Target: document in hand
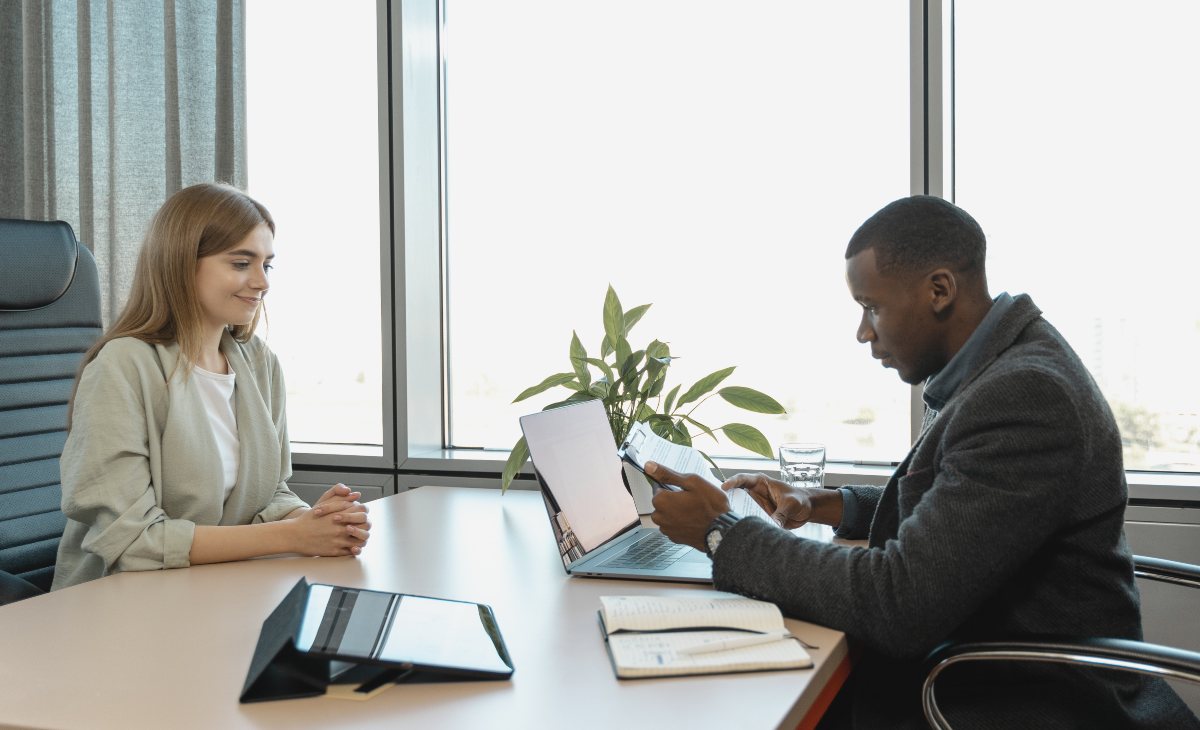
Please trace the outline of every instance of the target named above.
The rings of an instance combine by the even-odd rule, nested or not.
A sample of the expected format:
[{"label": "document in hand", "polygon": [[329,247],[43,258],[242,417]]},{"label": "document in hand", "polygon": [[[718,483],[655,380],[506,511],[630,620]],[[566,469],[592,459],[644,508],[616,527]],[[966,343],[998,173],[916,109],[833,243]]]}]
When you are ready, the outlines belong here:
[{"label": "document in hand", "polygon": [[713,597],[601,596],[600,622],[617,678],[641,678],[808,668],[814,663],[799,640],[788,635],[781,612],[774,604],[729,594]]},{"label": "document in hand", "polygon": [[[646,421],[634,424],[618,450],[619,457],[644,472],[646,463],[652,461],[682,474],[696,474],[715,486],[721,486],[722,480],[701,453],[695,448],[670,442],[654,433]],[[744,489],[734,489],[728,493],[731,509],[744,516],[751,516],[770,521],[774,521]],[[662,487],[648,476],[657,487]]]},{"label": "document in hand", "polygon": [[639,422],[634,425],[618,449],[619,456],[644,472],[646,463],[652,461],[683,474],[691,473],[699,475],[716,487],[722,483],[702,454],[694,448],[670,442],[654,433],[647,422]]}]

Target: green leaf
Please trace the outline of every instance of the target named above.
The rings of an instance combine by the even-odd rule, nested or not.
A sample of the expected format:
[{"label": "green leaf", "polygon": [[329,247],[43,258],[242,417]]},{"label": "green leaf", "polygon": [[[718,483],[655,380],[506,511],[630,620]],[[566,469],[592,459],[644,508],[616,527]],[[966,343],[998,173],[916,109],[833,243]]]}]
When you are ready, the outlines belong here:
[{"label": "green leaf", "polygon": [[656,339],[649,344],[646,349],[647,365],[659,369],[667,367],[671,361],[669,345]]},{"label": "green leaf", "polygon": [[624,313],[623,322],[624,334],[627,336],[632,329],[640,320],[651,306],[651,304],[644,304],[635,307]]},{"label": "green leaf", "polygon": [[607,398],[611,389],[610,383],[602,379],[595,382],[589,387],[588,392],[597,398],[603,400]]},{"label": "green leaf", "polygon": [[718,393],[723,399],[735,406],[752,412],[768,414],[782,414],[786,412],[783,406],[777,401],[771,397],[754,389],[738,386],[731,386],[720,389]]},{"label": "green leaf", "polygon": [[623,311],[616,292],[610,284],[607,291],[603,311],[603,322],[606,339],[615,346],[625,335]]},{"label": "green leaf", "polygon": [[689,432],[684,424],[680,421],[674,421],[672,424],[672,432],[675,436],[671,440],[677,443],[688,446],[692,446],[692,440]]},{"label": "green leaf", "polygon": [[769,459],[774,457],[771,446],[763,434],[757,429],[749,425],[736,423],[729,423],[719,429],[723,431],[730,441],[752,452]]},{"label": "green leaf", "polygon": [[674,420],[667,416],[659,414],[647,418],[651,429],[654,433],[662,438],[670,440],[674,432]]},{"label": "green leaf", "polygon": [[628,342],[623,336],[616,343],[616,347],[615,351],[616,357],[616,361],[619,370],[623,364],[631,355],[632,351]]},{"label": "green leaf", "polygon": [[612,343],[606,335],[603,340],[601,348],[601,357],[605,358],[612,354],[614,350]]},{"label": "green leaf", "polygon": [[502,493],[506,492],[506,490],[529,457],[528,447],[525,438],[521,437],[512,449],[504,467],[502,478]]},{"label": "green leaf", "polygon": [[638,373],[638,366],[646,353],[641,350],[629,354],[622,363],[620,369],[622,382],[626,385],[627,390],[633,390],[637,381]]},{"label": "green leaf", "polygon": [[597,367],[602,371],[609,382],[613,382],[615,379],[614,372],[609,364],[608,364],[602,360],[594,358],[584,358],[585,362]]},{"label": "green leaf", "polygon": [[661,371],[648,381],[649,387],[646,392],[646,397],[649,398],[658,397],[661,393],[665,385],[665,374]]},{"label": "green leaf", "polygon": [[566,383],[575,379],[576,375],[573,373],[560,373],[549,376],[539,384],[531,387],[525,390],[512,401],[514,403],[519,402],[549,389]]},{"label": "green leaf", "polygon": [[713,460],[711,457],[704,452],[697,450],[701,455],[713,468],[715,475],[723,482],[725,478],[722,471]]},{"label": "green leaf", "polygon": [[678,400],[677,407],[681,407],[686,404],[696,400],[711,391],[735,370],[735,365],[712,373],[699,380],[686,391]]},{"label": "green leaf", "polygon": [[635,415],[634,420],[638,422],[647,421],[654,413],[653,409],[647,403],[642,403]]},{"label": "green leaf", "polygon": [[663,411],[666,415],[672,412],[673,403],[680,389],[681,385],[676,385],[668,394],[665,401]]},{"label": "green leaf", "polygon": [[684,420],[692,424],[701,430],[705,434],[717,442],[717,438],[714,432],[710,428],[703,424],[688,416],[684,416]]},{"label": "green leaf", "polygon": [[578,337],[577,333],[573,330],[570,346],[570,353],[571,363],[577,378],[579,384],[585,389],[590,384],[591,376],[586,364],[587,352]]}]

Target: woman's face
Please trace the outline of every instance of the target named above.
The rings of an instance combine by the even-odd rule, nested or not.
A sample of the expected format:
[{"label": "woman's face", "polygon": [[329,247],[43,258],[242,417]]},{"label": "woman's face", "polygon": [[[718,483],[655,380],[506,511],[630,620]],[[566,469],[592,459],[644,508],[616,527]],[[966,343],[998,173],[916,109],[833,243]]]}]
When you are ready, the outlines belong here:
[{"label": "woman's face", "polygon": [[206,328],[222,329],[228,325],[247,325],[252,321],[269,286],[268,276],[273,258],[273,236],[269,227],[264,223],[257,226],[237,245],[226,251],[199,259],[196,277],[196,288]]}]

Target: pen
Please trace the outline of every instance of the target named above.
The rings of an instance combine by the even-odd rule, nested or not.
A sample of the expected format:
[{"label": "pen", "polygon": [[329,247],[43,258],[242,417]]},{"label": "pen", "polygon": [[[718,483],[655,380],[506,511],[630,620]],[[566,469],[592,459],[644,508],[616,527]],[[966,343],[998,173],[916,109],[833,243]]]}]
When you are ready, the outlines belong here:
[{"label": "pen", "polygon": [[746,636],[727,639],[708,641],[678,649],[677,654],[690,655],[707,653],[776,642],[792,638],[790,633],[774,633],[754,634]]}]

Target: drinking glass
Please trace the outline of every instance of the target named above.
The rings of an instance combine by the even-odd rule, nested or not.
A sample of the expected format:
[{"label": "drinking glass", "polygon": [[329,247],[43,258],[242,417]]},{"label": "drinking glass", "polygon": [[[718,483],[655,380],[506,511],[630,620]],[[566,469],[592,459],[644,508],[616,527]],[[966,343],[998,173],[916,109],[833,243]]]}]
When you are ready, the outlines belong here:
[{"label": "drinking glass", "polygon": [[823,488],[825,466],[825,448],[822,444],[806,443],[783,443],[778,449],[782,481],[795,487]]}]

